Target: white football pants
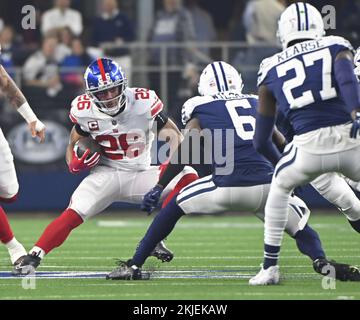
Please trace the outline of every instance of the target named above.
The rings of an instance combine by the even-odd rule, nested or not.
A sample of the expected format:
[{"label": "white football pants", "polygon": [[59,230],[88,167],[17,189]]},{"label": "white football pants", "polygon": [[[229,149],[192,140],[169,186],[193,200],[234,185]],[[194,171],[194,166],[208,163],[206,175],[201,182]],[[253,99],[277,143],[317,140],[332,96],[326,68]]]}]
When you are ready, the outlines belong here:
[{"label": "white football pants", "polygon": [[[177,203],[186,214],[193,214],[198,213],[209,214],[213,214],[225,212],[230,212],[245,211],[253,213],[262,220],[264,220],[264,209],[266,201],[270,188],[270,184],[252,186],[236,187],[217,187],[212,180],[212,176],[208,176],[193,182],[181,190],[177,198]],[[304,228],[309,218],[310,212],[305,203],[299,197],[291,197],[287,210],[289,219],[287,220],[286,230],[289,235],[294,236],[296,233]]]},{"label": "white football pants", "polygon": [[[265,244],[276,246],[280,246],[282,241],[283,232],[287,222],[288,216],[288,211],[289,197],[294,188],[308,183],[325,173],[338,172],[355,181],[360,181],[360,139],[351,139],[349,135],[351,124],[318,129],[299,136],[295,136],[294,141],[286,147],[282,158],[276,166],[268,198],[265,209]],[[351,215],[348,218],[353,219],[357,217]],[[338,179],[333,174],[332,179]],[[344,187],[344,184],[340,184],[339,187]],[[339,193],[343,193],[341,189]]]},{"label": "white football pants", "polygon": [[1,129],[0,130],[0,164],[1,162],[0,169],[0,198],[9,199],[13,197],[18,193],[19,187],[14,164],[13,157],[8,142],[7,142]]},{"label": "white football pants", "polygon": [[[69,207],[75,211],[85,220],[90,218],[101,212],[115,202],[123,202],[135,204],[141,204],[144,195],[154,187],[158,181],[160,172],[160,166],[153,166],[144,171],[122,171],[106,166],[99,165],[93,169],[89,175],[83,180],[73,194],[70,201]],[[190,167],[185,167],[185,169],[172,180],[162,194],[162,199],[166,197],[184,175],[191,173],[196,173],[196,171]]]}]

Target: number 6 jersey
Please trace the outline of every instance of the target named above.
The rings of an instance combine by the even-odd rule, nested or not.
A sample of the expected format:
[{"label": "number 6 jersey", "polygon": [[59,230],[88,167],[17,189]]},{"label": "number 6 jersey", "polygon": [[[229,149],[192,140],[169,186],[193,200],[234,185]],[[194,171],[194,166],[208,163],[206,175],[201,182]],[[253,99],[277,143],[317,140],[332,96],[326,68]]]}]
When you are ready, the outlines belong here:
[{"label": "number 6 jersey", "polygon": [[316,40],[311,40],[298,43],[289,47],[280,53],[276,54],[269,58],[263,60],[260,66],[258,77],[258,86],[264,84],[273,94],[277,101],[279,110],[290,122],[296,135],[300,135],[321,128],[339,125],[351,121],[350,113],[339,93],[334,73],[334,62],[338,53],[345,50],[352,50],[351,44],[342,37],[333,36],[329,36]]},{"label": "number 6 jersey", "polygon": [[100,144],[103,150],[103,156],[101,157],[100,164],[126,171],[141,171],[150,168],[151,158],[150,151],[154,136],[152,129],[156,116],[163,110],[163,104],[154,91],[138,88],[127,88],[125,92],[126,102],[124,109],[117,116],[110,116],[101,112],[94,104],[87,95],[81,95],[74,99],[71,106],[70,118],[73,123],[78,126],[84,135],[89,135]]},{"label": "number 6 jersey", "polygon": [[192,119],[195,118],[199,121],[204,137],[205,158],[211,156],[214,174],[213,181],[217,186],[222,187],[253,186],[263,184],[267,184],[271,182],[273,167],[270,162],[261,155],[257,153],[253,146],[253,138],[255,130],[255,121],[257,102],[257,96],[252,95],[240,94],[234,91],[229,91],[211,96],[199,96],[189,99],[184,105],[182,109],[182,120],[184,125]]}]

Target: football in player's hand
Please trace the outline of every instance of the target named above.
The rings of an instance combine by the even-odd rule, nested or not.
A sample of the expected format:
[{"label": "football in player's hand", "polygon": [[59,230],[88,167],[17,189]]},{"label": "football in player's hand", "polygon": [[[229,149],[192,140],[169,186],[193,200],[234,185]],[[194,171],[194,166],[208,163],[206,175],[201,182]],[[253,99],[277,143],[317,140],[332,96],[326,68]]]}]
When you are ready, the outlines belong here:
[{"label": "football in player's hand", "polygon": [[90,137],[83,137],[77,141],[74,147],[74,150],[76,154],[79,159],[83,156],[86,150],[89,149],[90,151],[89,155],[87,156],[87,160],[88,159],[97,152],[101,154],[102,154],[102,150],[100,145],[93,139]]}]

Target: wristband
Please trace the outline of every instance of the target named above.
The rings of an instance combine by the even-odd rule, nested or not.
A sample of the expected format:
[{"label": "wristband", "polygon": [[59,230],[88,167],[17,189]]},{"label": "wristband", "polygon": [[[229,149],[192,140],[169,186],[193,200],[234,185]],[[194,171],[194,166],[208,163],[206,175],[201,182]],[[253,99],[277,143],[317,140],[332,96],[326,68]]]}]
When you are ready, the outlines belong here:
[{"label": "wristband", "polygon": [[28,103],[29,102],[25,102],[22,106],[20,106],[17,110],[26,121],[29,124],[33,122],[38,120],[37,117],[33,111]]}]

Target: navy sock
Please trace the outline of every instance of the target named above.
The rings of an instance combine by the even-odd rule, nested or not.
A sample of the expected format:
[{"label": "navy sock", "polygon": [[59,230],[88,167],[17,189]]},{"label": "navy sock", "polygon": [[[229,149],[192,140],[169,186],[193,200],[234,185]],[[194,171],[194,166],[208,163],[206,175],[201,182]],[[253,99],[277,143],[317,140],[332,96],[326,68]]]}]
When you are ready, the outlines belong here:
[{"label": "navy sock", "polygon": [[269,267],[277,265],[280,250],[280,246],[273,246],[265,244],[264,247],[264,258],[263,267],[264,269],[268,269]]},{"label": "navy sock", "polygon": [[324,258],[326,257],[323,249],[322,246],[319,236],[316,231],[312,229],[309,225],[306,225],[304,229],[296,233],[295,238],[297,246],[300,252],[308,256],[314,261],[317,259]]},{"label": "navy sock", "polygon": [[360,233],[360,218],[359,220],[353,221],[348,220],[353,229],[359,233]]},{"label": "navy sock", "polygon": [[177,222],[184,214],[183,210],[176,204],[176,195],[168,204],[168,205],[159,212],[148,229],[144,237],[141,241],[130,263],[140,267],[144,264],[145,261],[156,246],[156,245],[170,234],[174,227]]}]

